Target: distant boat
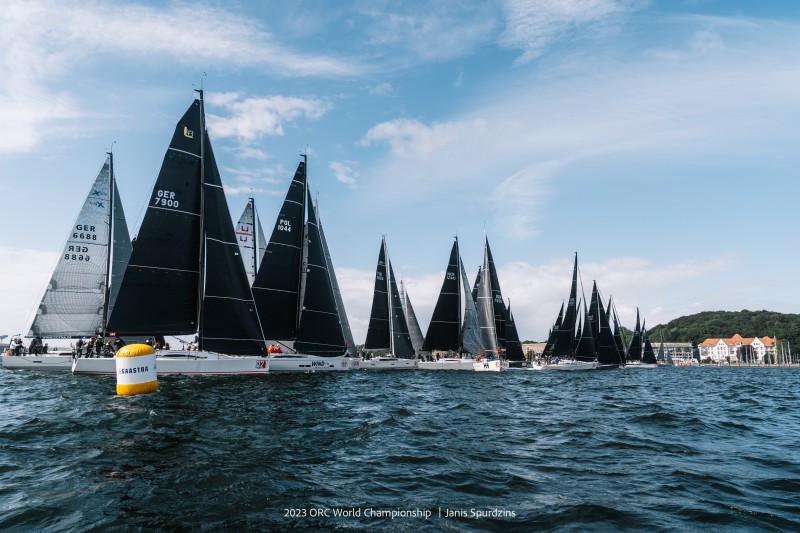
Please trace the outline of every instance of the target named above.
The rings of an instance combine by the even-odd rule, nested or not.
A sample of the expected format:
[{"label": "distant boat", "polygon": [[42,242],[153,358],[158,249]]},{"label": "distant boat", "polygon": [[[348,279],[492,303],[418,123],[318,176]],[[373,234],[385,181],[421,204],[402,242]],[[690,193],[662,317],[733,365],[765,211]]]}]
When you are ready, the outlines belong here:
[{"label": "distant boat", "polygon": [[606,368],[610,369],[617,368],[624,362],[618,350],[613,331],[608,320],[608,314],[604,308],[596,283],[594,281],[591,302],[588,313],[588,317],[591,323],[598,365],[598,368]]},{"label": "distant boat", "polygon": [[[385,238],[382,238],[377,264],[370,317],[364,349],[367,354],[362,357],[359,363],[362,369],[416,369],[416,354],[409,335],[408,326],[398,288],[389,257]],[[371,350],[386,352],[384,355],[370,355]]]},{"label": "distant boat", "polygon": [[334,290],[335,278],[318,212],[312,201],[307,178],[307,156],[303,155],[290,184],[257,273],[252,289],[265,340],[287,348],[287,353],[269,355],[270,371],[336,371],[353,369],[357,362],[345,336],[346,315],[338,293],[338,284]]},{"label": "distant boat", "polygon": [[476,357],[476,361],[473,365],[474,371],[501,371],[509,369],[513,365],[521,368],[524,363],[524,355],[519,352],[505,353],[506,344],[508,311],[505,305],[493,259],[487,237],[485,235],[484,252],[484,259],[480,274],[477,295],[477,313],[481,331],[482,349],[482,355]]},{"label": "distant boat", "polygon": [[[640,317],[639,310],[637,307],[637,315],[635,328],[627,351],[625,368],[655,368],[658,366],[654,356],[652,346],[646,338],[646,333],[640,324]],[[649,345],[649,350],[645,348]]]},{"label": "distant boat", "polygon": [[420,361],[417,367],[428,370],[473,370],[474,355],[481,353],[480,327],[478,323],[477,313],[460,255],[457,236],[453,244],[443,282],[422,347],[425,352],[439,351],[445,353],[436,360]]},{"label": "distant boat", "polygon": [[[27,335],[40,342],[44,339],[66,339],[104,335],[108,315],[113,310],[119,290],[121,278],[131,253],[131,242],[113,170],[113,154],[109,151],[72,227]],[[13,369],[58,370],[69,371],[72,365],[72,350],[57,352],[32,354],[16,357],[3,357],[3,367]]]},{"label": "distant boat", "polygon": [[[166,366],[157,358],[160,373],[213,374],[265,374],[268,370],[265,345],[218,169],[205,125],[203,92],[199,89],[199,95],[178,122],[166,153],[131,254],[108,325],[109,336],[195,335],[197,350],[170,350]],[[114,358],[77,358],[73,364],[73,373],[102,374],[116,372]]]},{"label": "distant boat", "polygon": [[236,235],[240,250],[241,255],[250,284],[254,281],[258,266],[261,262],[266,249],[266,242],[259,218],[256,212],[254,199],[250,197],[236,226]]},{"label": "distant boat", "polygon": [[576,329],[578,312],[577,297],[578,262],[576,252],[574,262],[572,282],[568,302],[565,310],[562,303],[563,315],[559,312],[559,317],[553,327],[545,352],[546,360],[540,369],[547,371],[572,371],[593,370],[598,368],[598,364],[591,319],[584,302],[584,318],[576,336]]}]

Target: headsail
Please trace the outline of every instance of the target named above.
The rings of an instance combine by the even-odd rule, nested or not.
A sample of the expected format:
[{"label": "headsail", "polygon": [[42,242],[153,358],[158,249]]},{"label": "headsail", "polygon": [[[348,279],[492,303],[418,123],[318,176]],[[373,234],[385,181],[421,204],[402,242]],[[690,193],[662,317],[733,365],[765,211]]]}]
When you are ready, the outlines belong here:
[{"label": "headsail", "polygon": [[489,256],[485,249],[483,265],[480,272],[480,280],[478,284],[477,308],[479,321],[481,329],[482,351],[486,356],[493,357],[497,355],[498,345],[497,340],[496,329],[495,312],[493,302],[493,295],[489,265]]},{"label": "headsail", "polygon": [[236,226],[236,234],[241,254],[242,260],[251,286],[255,278],[256,272],[265,251],[266,243],[261,226],[255,211],[254,199],[250,197]]},{"label": "headsail", "polygon": [[460,271],[461,275],[464,305],[464,315],[461,334],[461,345],[464,352],[476,355],[481,353],[482,349],[481,331],[476,304],[469,287],[468,281],[463,263],[459,256]]},{"label": "headsail", "polygon": [[[316,210],[311,207],[307,227],[307,259],[301,312],[295,350],[299,352],[320,356],[340,356],[346,351],[344,335],[339,319],[339,313],[320,232],[320,228]],[[314,206],[309,192],[307,202],[308,207]]]},{"label": "headsail", "polygon": [[407,291],[404,286],[403,282],[401,279],[400,288],[400,294],[403,305],[403,309],[405,314],[409,332],[410,339],[416,355],[420,353],[419,352],[422,348],[424,340],[419,323],[417,319]]},{"label": "headsail", "polygon": [[318,204],[314,203],[314,209],[319,228],[321,242],[322,244],[330,279],[336,302],[338,314],[347,350],[351,355],[355,355],[356,349],[351,329],[349,323],[333,265],[330,252],[327,243],[319,214]]},{"label": "headsail", "polygon": [[[29,336],[47,338],[60,338],[96,334],[103,326],[103,312],[106,301],[109,255],[113,256],[110,294],[110,298],[115,299],[118,286],[117,270],[124,267],[130,252],[130,243],[121,204],[115,185],[112,157],[109,153],[99,172],[72,227],[30,329]],[[115,214],[112,227],[112,204],[119,210]],[[109,241],[113,242],[112,251],[109,247]]]},{"label": "headsail", "polygon": [[525,361],[525,357],[511,309],[510,304],[507,308],[506,333],[505,348],[505,358],[510,361]]}]

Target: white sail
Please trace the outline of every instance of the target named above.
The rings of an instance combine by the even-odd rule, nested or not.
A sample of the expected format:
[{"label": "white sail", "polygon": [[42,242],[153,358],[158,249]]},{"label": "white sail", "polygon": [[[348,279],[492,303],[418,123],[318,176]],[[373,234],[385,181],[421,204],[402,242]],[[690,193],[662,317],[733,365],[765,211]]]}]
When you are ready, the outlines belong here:
[{"label": "white sail", "polygon": [[[252,285],[255,278],[257,267],[260,262],[261,256],[257,257],[256,242],[262,242],[264,238],[260,227],[256,228],[256,219],[253,199],[251,198],[248,202],[236,226],[235,231],[241,255],[250,285]],[[266,245],[260,246],[262,256]]]},{"label": "white sail", "polygon": [[97,176],[72,227],[30,329],[29,336],[48,338],[62,338],[94,334],[102,325],[106,294],[107,274],[109,262],[109,246],[110,218],[112,206],[112,163],[109,155]]},{"label": "white sail", "polygon": [[132,251],[132,246],[125,216],[114,175],[111,175],[114,201],[113,206],[113,229],[111,275],[111,279],[109,295],[108,316],[110,316],[115,304],[117,295]]},{"label": "white sail", "polygon": [[419,354],[422,348],[424,341],[420,326],[415,314],[414,310],[401,279],[400,293],[403,304],[403,308],[408,326],[410,338],[416,354]]},{"label": "white sail", "polygon": [[462,338],[461,344],[464,351],[477,355],[482,352],[482,344],[480,327],[476,305],[471,292],[463,263],[459,257],[461,279],[464,293],[464,304],[465,304],[461,334]]}]

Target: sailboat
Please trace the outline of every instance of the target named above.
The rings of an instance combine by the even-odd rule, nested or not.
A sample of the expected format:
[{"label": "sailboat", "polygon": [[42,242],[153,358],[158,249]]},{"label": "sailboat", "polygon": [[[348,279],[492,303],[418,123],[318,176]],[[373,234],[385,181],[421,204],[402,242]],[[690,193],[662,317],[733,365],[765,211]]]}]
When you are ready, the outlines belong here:
[{"label": "sailboat", "polygon": [[[412,344],[404,311],[397,284],[388,254],[385,237],[382,240],[377,264],[371,312],[364,349],[368,354],[362,357],[360,361],[361,368],[370,369],[415,369],[417,364],[415,351]],[[377,356],[369,354],[370,350],[387,351],[386,355]]]},{"label": "sailboat", "polygon": [[236,234],[242,259],[251,286],[255,278],[256,272],[265,252],[266,246],[266,242],[261,224],[255,208],[254,198],[250,197],[236,226]]},{"label": "sailboat", "polygon": [[591,334],[591,345],[586,331],[591,332],[592,321],[584,304],[584,318],[582,327],[578,328],[580,336],[576,339],[576,326],[578,313],[577,296],[578,261],[576,252],[574,261],[573,274],[569,298],[563,316],[559,312],[559,319],[554,326],[546,348],[547,362],[539,369],[550,371],[569,371],[592,370],[598,367],[597,357],[594,345],[594,333]]},{"label": "sailboat", "polygon": [[334,286],[335,277],[318,212],[311,199],[307,177],[307,155],[303,154],[292,179],[252,286],[252,290],[265,339],[282,347],[280,353],[273,353],[268,358],[271,371],[329,371],[350,370],[355,367],[357,361],[353,356],[353,347],[345,337],[346,314]]},{"label": "sailboat", "polygon": [[[77,338],[103,334],[109,312],[113,310],[119,289],[121,276],[131,254],[131,244],[113,169],[113,154],[109,151],[72,227],[27,335],[37,340]],[[14,369],[58,370],[69,371],[72,365],[72,351],[61,350],[56,352],[2,358],[4,368]]]},{"label": "sailboat", "polygon": [[421,361],[417,364],[420,369],[435,370],[473,370],[474,356],[481,353],[480,327],[478,323],[476,307],[467,280],[464,266],[460,256],[457,236],[452,247],[444,279],[422,347],[422,350],[430,353],[435,350],[446,353],[435,360]]},{"label": "sailboat", "polygon": [[646,332],[641,325],[639,310],[637,307],[637,315],[635,328],[626,355],[626,361],[625,368],[657,368],[657,362],[653,353],[652,346],[646,336]]},{"label": "sailboat", "polygon": [[[109,336],[195,335],[196,350],[164,350],[157,354],[158,374],[265,374],[269,371],[264,341],[256,308],[245,271],[217,165],[205,126],[203,91],[197,90],[199,95],[178,122],[167,150],[121,283],[116,303],[108,324]],[[78,358],[73,362],[73,373],[100,374],[116,373],[114,359]]]},{"label": "sailboat", "polygon": [[598,368],[605,369],[619,368],[623,361],[618,350],[614,334],[608,319],[608,314],[603,305],[597,285],[596,281],[594,281],[590,307],[588,313],[594,335],[594,341],[598,365]]},{"label": "sailboat", "polygon": [[[508,322],[508,311],[505,305],[487,236],[484,238],[484,258],[479,277],[477,291],[477,307],[478,322],[480,326],[482,346],[482,354],[478,356],[473,364],[473,371],[490,371],[494,372],[506,370],[515,366],[522,368],[525,359],[520,347],[518,351],[503,353],[506,349],[509,331]],[[513,328],[514,336],[517,330]],[[518,335],[516,341],[519,345]]]}]

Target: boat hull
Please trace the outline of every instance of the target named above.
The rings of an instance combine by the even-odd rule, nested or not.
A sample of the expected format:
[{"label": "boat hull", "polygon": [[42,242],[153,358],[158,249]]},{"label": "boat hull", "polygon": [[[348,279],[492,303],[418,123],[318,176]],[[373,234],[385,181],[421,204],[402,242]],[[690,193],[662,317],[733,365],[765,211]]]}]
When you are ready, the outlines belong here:
[{"label": "boat hull", "polygon": [[414,359],[410,359],[386,357],[384,358],[360,359],[358,368],[366,370],[413,370],[417,368],[417,361]]},{"label": "boat hull", "polygon": [[506,371],[509,369],[502,365],[501,361],[497,360],[485,360],[483,361],[477,361],[473,363],[473,370],[479,372],[497,372]]},{"label": "boat hull", "polygon": [[586,362],[587,361],[567,360],[561,360],[560,362],[542,365],[541,370],[544,371],[577,371],[594,370],[598,368],[598,365],[596,361]]},{"label": "boat hull", "polygon": [[656,364],[634,363],[627,363],[624,367],[624,368],[629,369],[649,369],[658,368],[659,366],[660,365]]},{"label": "boat hull", "polygon": [[419,361],[417,364],[417,368],[421,370],[473,370],[474,359],[464,358],[446,358],[435,361]]},{"label": "boat hull", "polygon": [[67,354],[53,354],[10,356],[6,355],[2,357],[2,364],[3,368],[15,370],[63,371],[69,371],[72,366],[72,353]]},{"label": "boat hull", "polygon": [[323,357],[300,354],[281,354],[279,355],[271,355],[266,358],[269,362],[269,368],[271,372],[312,372],[345,371],[352,370],[360,367],[360,359],[340,356],[334,357]]},{"label": "boat hull", "polygon": [[[159,355],[156,359],[157,375],[260,375],[269,373],[269,367],[268,358],[260,357],[231,356],[209,352],[176,350],[168,355]],[[116,375],[116,358],[75,358],[71,369],[74,374],[101,375]]]}]

